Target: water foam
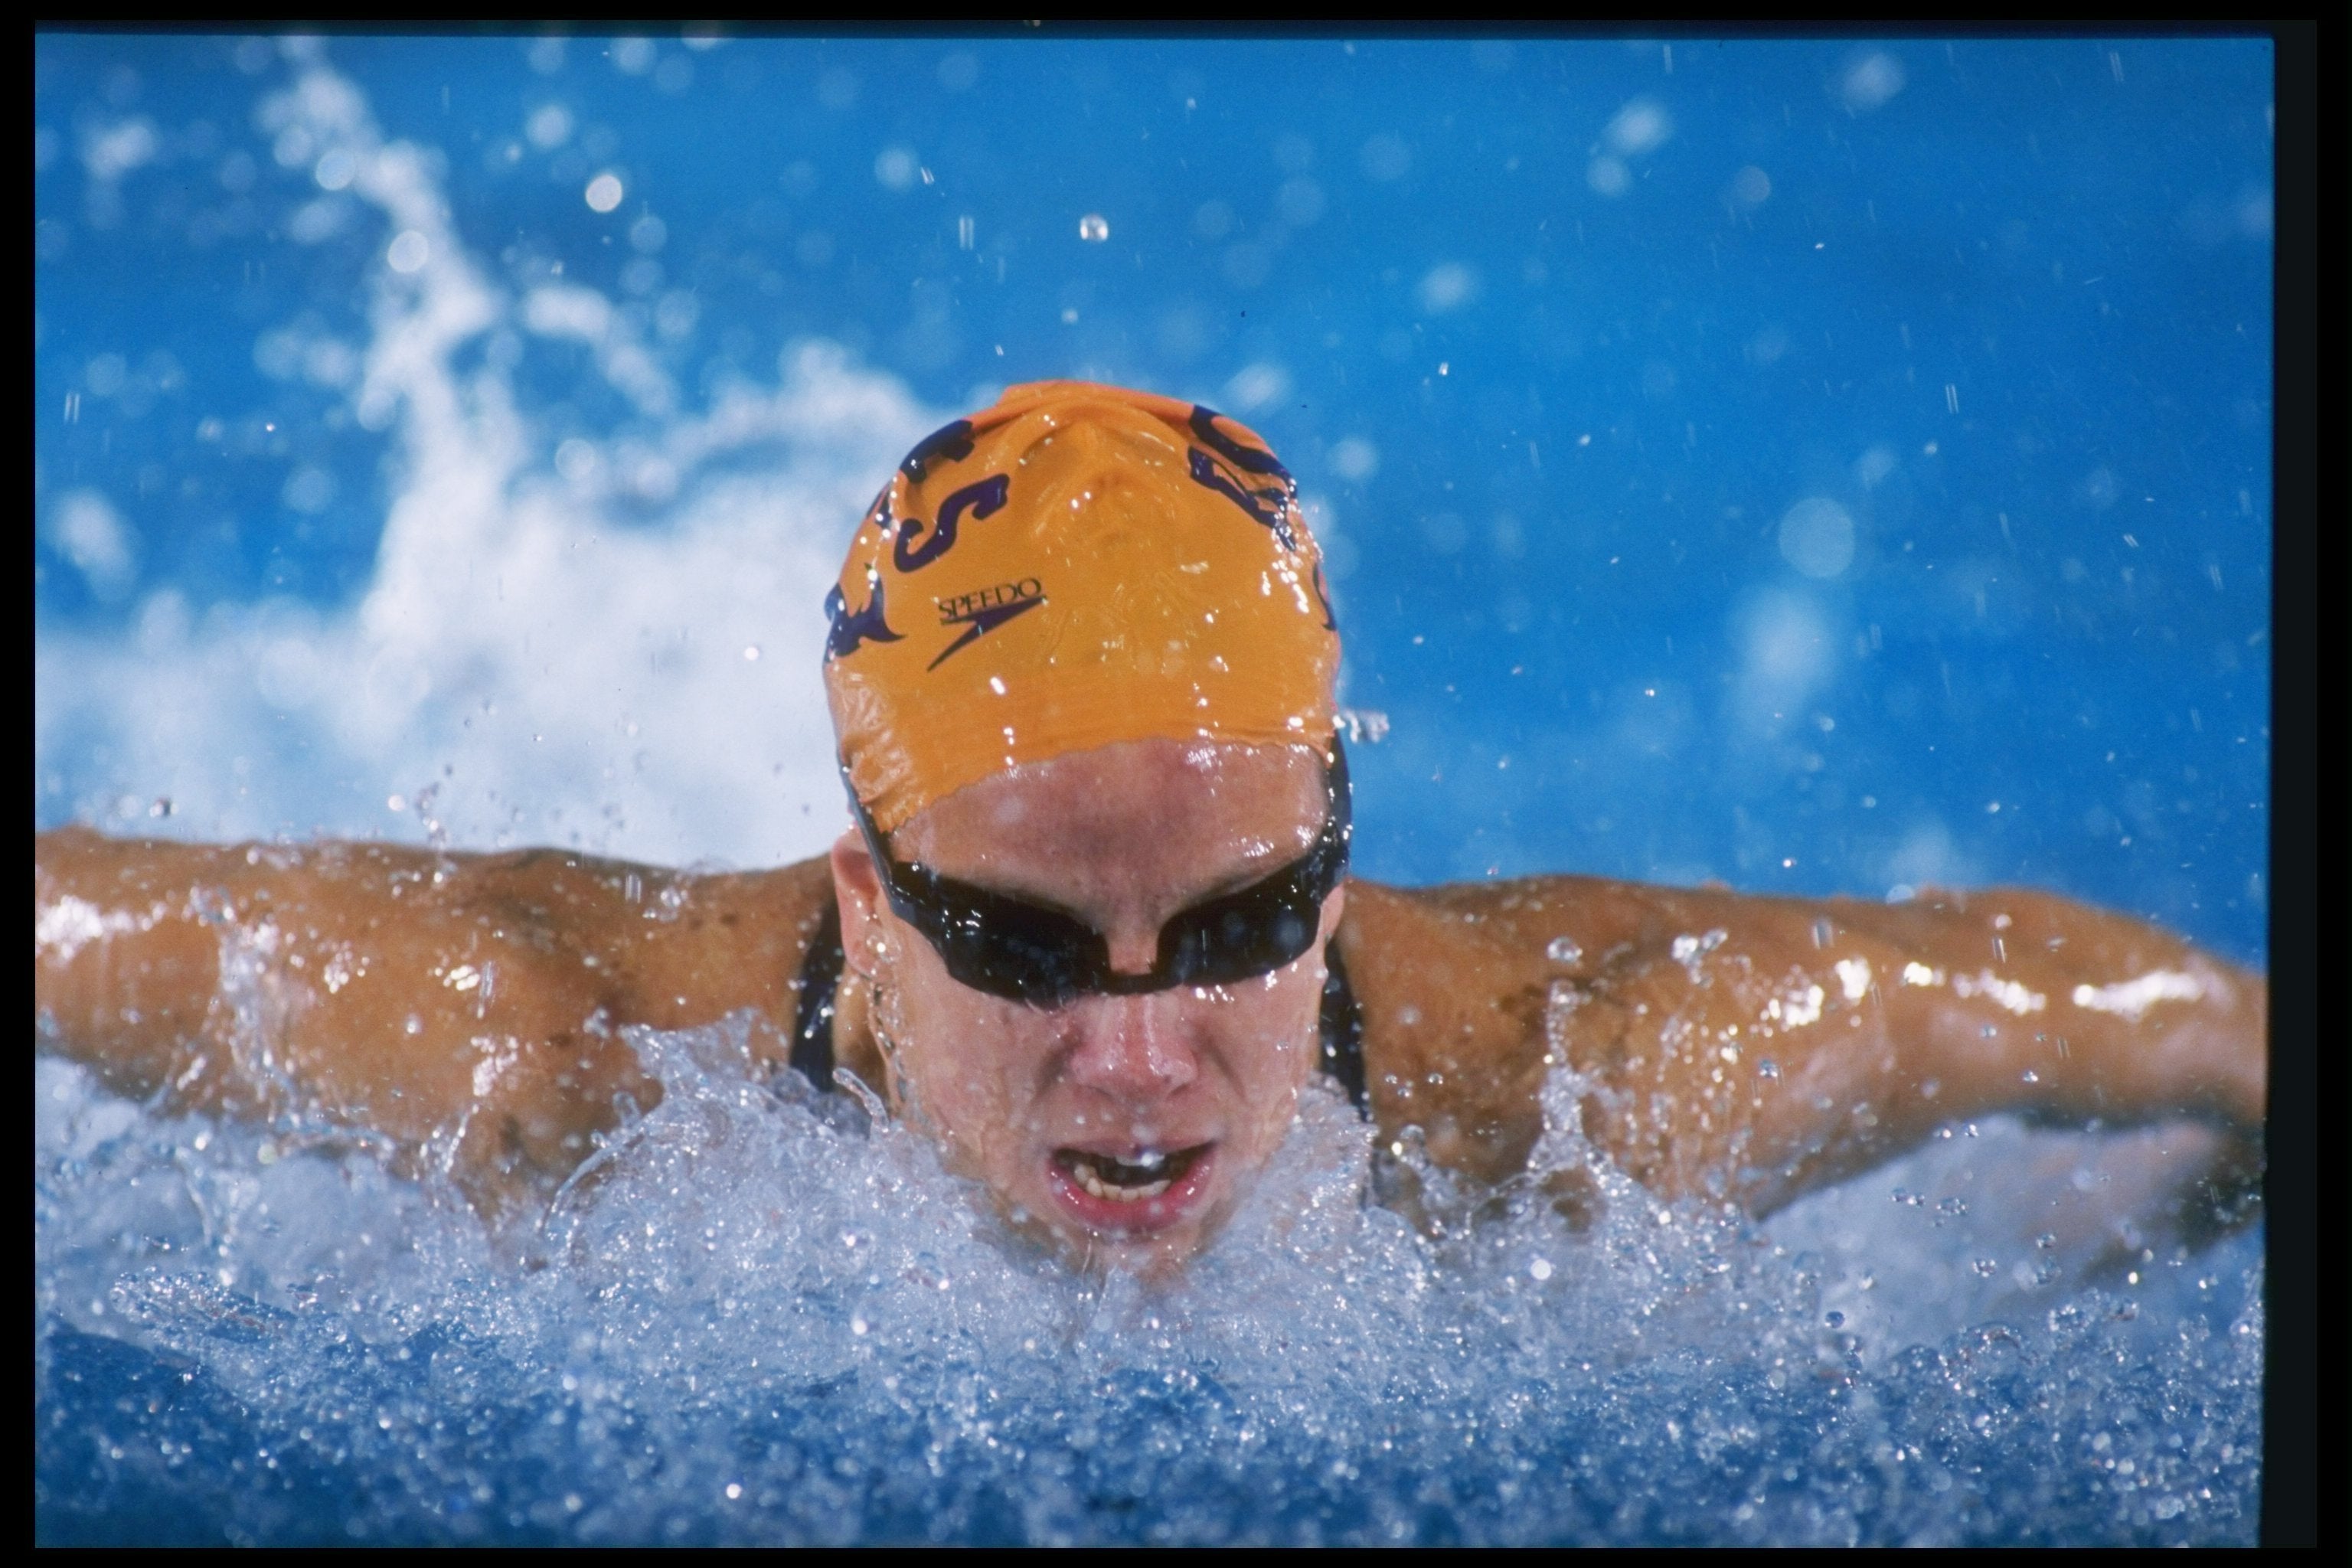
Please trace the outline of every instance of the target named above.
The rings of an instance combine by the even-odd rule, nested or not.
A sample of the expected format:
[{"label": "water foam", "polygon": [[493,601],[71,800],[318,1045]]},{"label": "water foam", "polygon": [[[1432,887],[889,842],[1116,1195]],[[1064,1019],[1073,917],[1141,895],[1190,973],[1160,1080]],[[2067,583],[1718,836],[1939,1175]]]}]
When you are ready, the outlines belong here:
[{"label": "water foam", "polygon": [[[1013,1236],[917,1135],[798,1081],[755,1079],[740,1026],[632,1037],[667,1097],[606,1143],[534,1230],[495,1238],[433,1180],[400,1181],[346,1133],[166,1120],[108,1097],[78,1067],[37,1066],[37,1502],[42,1539],[698,1542],[1676,1542],[2247,1541],[2254,1525],[2262,1334],[2257,1233],[2195,1253],[2121,1205],[2148,1256],[2132,1280],[2087,1281],[2088,1241],[2033,1242],[2047,1197],[1976,1180],[2033,1152],[2097,1175],[2099,1142],[1995,1126],[1754,1226],[1649,1200],[1556,1121],[1528,1179],[1460,1205],[1434,1240],[1366,1197],[1369,1131],[1335,1095],[1313,1093],[1267,1180],[1207,1255],[1171,1288],[1079,1273]],[[1579,1226],[1545,1198],[1546,1176],[1568,1169],[1596,1184],[1601,1218]],[[1421,1167],[1423,1205],[1447,1213],[1443,1173]],[[1888,1204],[1888,1178],[1939,1197]],[[1374,1175],[1387,1185],[1416,1162],[1410,1147]]]}]

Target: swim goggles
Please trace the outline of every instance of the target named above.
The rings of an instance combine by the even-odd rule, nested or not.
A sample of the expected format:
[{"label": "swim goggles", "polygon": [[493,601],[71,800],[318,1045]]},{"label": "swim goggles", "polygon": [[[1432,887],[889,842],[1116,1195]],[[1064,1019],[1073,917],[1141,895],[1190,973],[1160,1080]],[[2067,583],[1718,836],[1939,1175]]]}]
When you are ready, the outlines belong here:
[{"label": "swim goggles", "polygon": [[1044,1008],[1055,1008],[1084,994],[1144,994],[1174,987],[1219,985],[1264,975],[1297,959],[1314,945],[1323,901],[1345,876],[1351,829],[1350,792],[1343,752],[1336,736],[1327,779],[1328,807],[1323,828],[1304,855],[1256,882],[1181,910],[1160,931],[1156,963],[1147,973],[1122,973],[1112,970],[1105,936],[1066,910],[940,875],[927,867],[896,861],[853,786],[850,801],[892,910],[928,939],[953,979],[972,989]]}]

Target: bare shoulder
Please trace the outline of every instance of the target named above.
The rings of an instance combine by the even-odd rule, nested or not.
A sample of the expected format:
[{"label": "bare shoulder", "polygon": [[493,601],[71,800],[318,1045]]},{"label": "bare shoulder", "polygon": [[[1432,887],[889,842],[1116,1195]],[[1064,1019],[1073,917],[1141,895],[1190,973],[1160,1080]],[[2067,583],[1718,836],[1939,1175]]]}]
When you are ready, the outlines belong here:
[{"label": "bare shoulder", "polygon": [[615,1094],[656,1098],[618,1032],[629,1025],[694,1027],[751,1009],[752,1050],[772,1062],[788,1055],[800,963],[832,891],[823,859],[758,872],[698,874],[546,848],[480,855],[362,842],[210,846],[109,837],[82,828],[36,836],[36,1038],[89,1065],[121,1091],[141,1096],[167,1088],[190,1107],[239,1114],[267,1110],[289,1093],[415,1148],[457,1137],[458,1174],[485,1204],[561,1179],[613,1115]]},{"label": "bare shoulder", "polygon": [[2263,1115],[2267,995],[2263,979],[2144,921],[2039,890],[2007,888],[1927,894],[1899,906],[1847,898],[1801,899],[1563,876],[1410,890],[1352,882],[1339,946],[1362,1008],[1368,1086],[1383,1132],[1418,1123],[1440,1162],[1486,1181],[1516,1173],[1541,1131],[1540,1088],[1554,1059],[1575,1068],[1601,1095],[1585,1105],[1586,1130],[1660,1190],[1711,1190],[1738,1150],[1772,1151],[1784,1189],[1819,1183],[1925,1136],[1937,1118],[2013,1110],[2074,1120],[2192,1114],[2252,1126]]},{"label": "bare shoulder", "polygon": [[1746,923],[1768,903],[1718,889],[1685,889],[1566,875],[1409,889],[1351,880],[1339,942],[1362,1014],[1367,1079],[1373,1111],[1385,1136],[1408,1124],[1422,1127],[1435,1159],[1484,1181],[1500,1180],[1520,1169],[1541,1130],[1538,1094],[1555,1046],[1547,1025],[1557,1003],[1649,954],[1668,952],[1677,937],[1728,920]]}]

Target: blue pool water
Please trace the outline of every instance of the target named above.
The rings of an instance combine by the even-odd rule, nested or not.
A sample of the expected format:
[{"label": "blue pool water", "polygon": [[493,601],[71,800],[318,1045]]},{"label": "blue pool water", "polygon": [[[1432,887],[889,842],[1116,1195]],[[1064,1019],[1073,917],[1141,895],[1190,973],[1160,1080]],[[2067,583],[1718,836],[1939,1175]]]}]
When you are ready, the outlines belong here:
[{"label": "blue pool water", "polygon": [[[815,669],[822,590],[877,478],[914,437],[1013,381],[1085,374],[1208,401],[1261,429],[1298,475],[1330,558],[1346,646],[1343,697],[1385,736],[1356,749],[1361,872],[1403,883],[1559,869],[1807,893],[2024,881],[2134,911],[2257,967],[2264,961],[2271,216],[2270,46],[2237,39],[1830,42],[160,38],[46,35],[36,41],[36,821],[193,837],[362,835],[759,866],[816,852],[844,824]],[[342,1130],[187,1122],[113,1100],[60,1062],[36,1067],[37,1526],[43,1540],[2250,1541],[2259,1483],[2260,1225],[2214,1242],[2180,1236],[2153,1174],[2191,1132],[2069,1133],[1990,1122],[1748,1229],[1623,1191],[1589,1235],[1506,1201],[1433,1243],[1362,1203],[1363,1135],[1332,1110],[1306,1118],[1256,1213],[1172,1296],[1067,1279],[992,1232],[916,1145],[743,1080],[724,1032],[643,1040],[673,1093],[534,1236],[492,1239],[432,1185],[393,1181]],[[1564,1119],[1541,1162],[1588,1158]]]}]

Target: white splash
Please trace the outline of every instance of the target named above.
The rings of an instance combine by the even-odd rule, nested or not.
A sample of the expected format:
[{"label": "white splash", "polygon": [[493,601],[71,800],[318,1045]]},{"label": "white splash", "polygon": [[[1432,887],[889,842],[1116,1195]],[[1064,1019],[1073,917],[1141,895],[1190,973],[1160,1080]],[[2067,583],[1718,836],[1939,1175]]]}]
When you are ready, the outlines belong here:
[{"label": "white splash", "polygon": [[121,911],[107,910],[69,893],[37,908],[35,934],[37,952],[68,963],[81,948],[90,942],[118,934],[148,929],[153,923],[153,911],[144,918]]},{"label": "white splash", "polygon": [[1792,993],[1788,996],[1773,998],[1767,1003],[1766,1015],[1787,1026],[1801,1026],[1816,1023],[1822,1016],[1826,997],[1825,989],[1818,984],[1811,984],[1801,994]]},{"label": "white splash", "polygon": [[2013,1014],[2021,1016],[2044,1010],[2048,998],[2019,983],[2004,979],[1984,970],[1974,976],[1958,975],[1951,980],[1954,990],[1962,997],[1986,996]]},{"label": "white splash", "polygon": [[2156,970],[2127,981],[2095,987],[2084,983],[2074,987],[2070,999],[2077,1008],[2108,1014],[2136,1022],[2152,1006],[2167,1001],[2201,1001],[2207,994],[2207,987],[2198,977],[2179,971]]},{"label": "white splash", "polygon": [[1858,1001],[1867,994],[1873,983],[1872,968],[1867,959],[1855,958],[1838,961],[1834,966],[1846,1001]]},{"label": "white splash", "polygon": [[[417,822],[383,814],[385,797],[443,780],[437,816],[452,842],[475,847],[549,840],[652,859],[767,864],[820,851],[845,817],[819,674],[823,589],[876,481],[912,441],[941,421],[888,376],[858,369],[822,342],[787,349],[774,384],[727,384],[691,411],[630,312],[578,285],[511,291],[464,245],[429,150],[383,134],[363,95],[310,44],[292,41],[293,83],[262,106],[265,130],[300,132],[352,175],[343,195],[382,230],[361,289],[371,315],[351,404],[361,427],[385,432],[394,479],[373,578],[350,611],[324,612],[283,601],[197,612],[170,590],[151,596],[127,635],[44,629],[36,634],[35,772],[58,776],[85,811],[131,788],[174,797],[173,831],[199,837],[309,834],[419,836]],[[554,437],[520,401],[509,368],[534,336],[581,341],[636,415],[629,435],[584,443],[591,462],[557,468]],[[786,652],[754,664],[739,657],[752,643]],[[93,572],[113,559],[90,548]]]}]

